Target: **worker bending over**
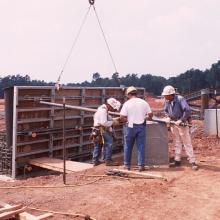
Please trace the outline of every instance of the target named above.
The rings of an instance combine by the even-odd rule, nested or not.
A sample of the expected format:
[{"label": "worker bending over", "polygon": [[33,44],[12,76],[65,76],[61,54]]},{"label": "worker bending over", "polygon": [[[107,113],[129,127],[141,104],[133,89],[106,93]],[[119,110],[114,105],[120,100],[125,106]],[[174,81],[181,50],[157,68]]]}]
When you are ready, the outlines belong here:
[{"label": "worker bending over", "polygon": [[100,160],[102,149],[103,146],[103,155],[105,162],[106,166],[109,166],[114,165],[112,161],[112,149],[113,139],[112,130],[112,126],[120,124],[119,123],[119,121],[112,118],[108,113],[108,111],[110,111],[114,112],[119,110],[120,109],[121,103],[115,99],[114,98],[111,98],[107,99],[106,103],[100,106],[97,111],[94,115],[94,128],[97,133],[96,134],[96,138],[94,142],[94,145],[93,158],[92,158],[94,166],[96,166],[100,164]]},{"label": "worker bending over", "polygon": [[137,148],[138,152],[138,163],[139,171],[144,171],[145,169],[145,134],[146,120],[146,116],[152,117],[152,113],[149,105],[146,101],[142,99],[137,97],[137,89],[132,86],[127,88],[126,93],[128,99],[124,104],[122,108],[120,113],[120,117],[121,121],[127,122],[127,129],[125,134],[124,155],[124,168],[128,170],[130,170],[131,163],[132,151],[135,141],[136,141]]},{"label": "worker bending over", "polygon": [[166,116],[166,121],[168,124],[171,120],[176,122],[175,123],[175,124],[171,126],[171,131],[173,135],[175,143],[175,154],[174,163],[170,165],[173,166],[180,166],[181,164],[181,159],[182,145],[184,145],[188,158],[193,170],[197,170],[198,166],[195,162],[195,156],[193,150],[193,146],[192,148],[189,126],[180,126],[184,123],[189,122],[190,117],[190,113],[191,113],[189,105],[187,103],[185,98],[179,95],[176,95],[175,89],[171,86],[169,85],[165,87],[164,88],[162,94],[165,98],[165,103],[164,108]]}]

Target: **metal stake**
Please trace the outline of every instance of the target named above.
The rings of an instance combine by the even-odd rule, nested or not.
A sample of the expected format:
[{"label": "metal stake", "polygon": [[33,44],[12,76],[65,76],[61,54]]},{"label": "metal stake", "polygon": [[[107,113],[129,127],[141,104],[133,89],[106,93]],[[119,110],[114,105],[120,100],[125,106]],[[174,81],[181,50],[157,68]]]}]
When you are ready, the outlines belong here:
[{"label": "metal stake", "polygon": [[65,126],[66,110],[66,101],[64,96],[63,99],[63,183],[66,184],[66,152],[65,137]]}]

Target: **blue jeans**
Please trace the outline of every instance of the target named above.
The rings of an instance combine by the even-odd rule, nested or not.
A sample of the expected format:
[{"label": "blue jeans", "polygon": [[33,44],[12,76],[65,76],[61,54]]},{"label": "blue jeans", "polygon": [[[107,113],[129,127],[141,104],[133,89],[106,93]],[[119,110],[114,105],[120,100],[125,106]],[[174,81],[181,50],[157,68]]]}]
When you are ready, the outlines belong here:
[{"label": "blue jeans", "polygon": [[93,153],[93,159],[92,157],[93,162],[97,161],[99,160],[101,156],[102,148],[103,146],[103,156],[104,160],[111,160],[112,154],[112,150],[113,138],[111,133],[107,131],[106,130],[103,134],[104,141],[104,145],[99,143],[95,143]]},{"label": "blue jeans", "polygon": [[131,159],[133,147],[136,141],[137,148],[138,152],[138,166],[144,166],[145,164],[145,127],[147,127],[143,124],[138,125],[134,124],[133,127],[134,128],[127,127],[126,131],[127,133],[125,136],[125,142],[126,140],[124,147],[124,165],[129,166],[131,165]]}]

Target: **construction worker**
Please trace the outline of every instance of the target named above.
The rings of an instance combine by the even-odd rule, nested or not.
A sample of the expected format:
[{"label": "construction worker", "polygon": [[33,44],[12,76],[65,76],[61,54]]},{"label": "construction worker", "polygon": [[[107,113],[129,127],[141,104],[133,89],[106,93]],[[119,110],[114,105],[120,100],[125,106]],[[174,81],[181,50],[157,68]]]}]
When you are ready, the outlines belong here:
[{"label": "construction worker", "polygon": [[93,158],[92,158],[94,166],[96,166],[100,164],[100,158],[102,150],[102,146],[104,148],[103,151],[103,155],[105,162],[106,166],[109,166],[114,165],[112,161],[112,146],[113,142],[112,127],[119,124],[119,122],[117,118],[115,119],[111,117],[108,113],[108,111],[110,111],[114,112],[119,110],[121,105],[121,103],[115,99],[114,98],[110,98],[108,99],[107,99],[106,103],[100,106],[97,111],[94,115],[94,128],[97,129],[98,133],[97,138],[98,136],[98,140],[94,142],[94,145]]},{"label": "construction worker", "polygon": [[181,159],[182,145],[185,147],[186,153],[188,157],[189,162],[191,165],[193,170],[197,170],[198,166],[195,162],[195,157],[192,146],[190,133],[189,126],[182,126],[187,123],[190,118],[190,112],[191,114],[190,108],[185,98],[181,96],[176,94],[174,87],[167,85],[169,86],[165,86],[163,90],[162,95],[165,99],[165,103],[164,108],[166,116],[165,121],[169,124],[171,120],[175,122],[175,124],[171,126],[171,131],[173,135],[175,143],[175,152],[174,163],[170,165],[176,167],[177,167],[181,165]]},{"label": "construction worker", "polygon": [[137,89],[132,86],[127,88],[126,93],[128,99],[124,104],[120,112],[120,120],[124,122],[127,122],[127,126],[125,135],[124,154],[124,168],[128,170],[130,170],[131,163],[131,159],[133,146],[135,142],[136,141],[138,153],[138,163],[139,171],[144,171],[145,169],[145,134],[146,116],[152,117],[152,113],[149,105],[146,101],[142,99],[137,97]]}]

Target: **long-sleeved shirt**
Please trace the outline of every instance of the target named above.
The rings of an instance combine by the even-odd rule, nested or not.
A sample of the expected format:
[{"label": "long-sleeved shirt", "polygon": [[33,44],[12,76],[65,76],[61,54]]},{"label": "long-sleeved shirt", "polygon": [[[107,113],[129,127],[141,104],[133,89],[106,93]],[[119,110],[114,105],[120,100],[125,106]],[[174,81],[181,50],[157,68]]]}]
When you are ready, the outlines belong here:
[{"label": "long-sleeved shirt", "polygon": [[111,127],[113,122],[112,119],[113,118],[109,115],[108,114],[108,110],[106,105],[104,104],[100,106],[97,111],[94,115],[94,126],[97,127],[95,126]]},{"label": "long-sleeved shirt", "polygon": [[185,122],[189,119],[191,111],[190,112],[190,108],[185,98],[179,95],[175,95],[173,101],[170,101],[166,100],[164,108],[166,115],[172,119],[170,120],[172,120],[176,121],[180,119],[184,122]]}]

